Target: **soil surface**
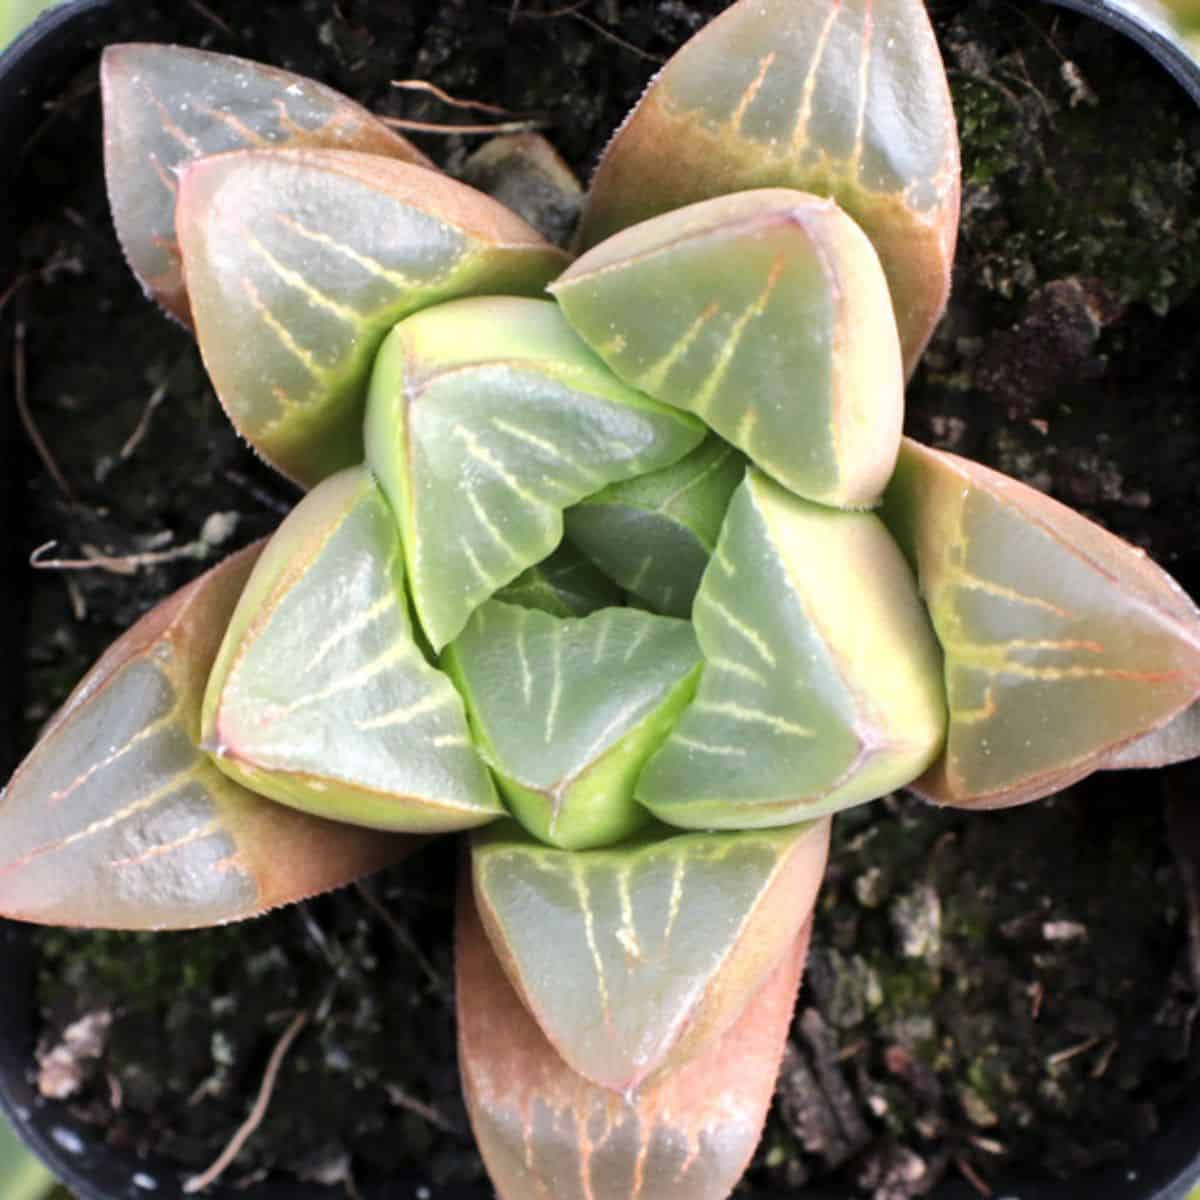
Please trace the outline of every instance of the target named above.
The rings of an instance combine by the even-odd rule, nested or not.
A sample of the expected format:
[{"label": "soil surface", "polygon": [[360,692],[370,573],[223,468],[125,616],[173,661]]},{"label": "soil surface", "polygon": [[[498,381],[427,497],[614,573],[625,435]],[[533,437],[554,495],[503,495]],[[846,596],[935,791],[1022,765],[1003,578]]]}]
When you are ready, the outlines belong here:
[{"label": "soil surface", "polygon": [[[1153,1132],[1198,1065],[1185,901],[1165,835],[1163,795],[1179,772],[1099,776],[1044,804],[993,815],[946,814],[897,797],[839,817],[804,990],[768,1134],[743,1187],[785,1190],[827,1176],[838,1194],[904,1200],[957,1173],[981,1190],[1007,1168],[1063,1176],[1122,1157]],[[990,463],[1050,492],[1142,546],[1200,595],[1200,427],[1194,407],[1200,368],[1200,116],[1148,58],[1098,25],[1044,6],[948,0],[932,6],[958,108],[964,152],[964,219],[952,306],[910,391],[909,433]],[[284,1063],[267,1117],[228,1175],[237,1182],[271,1169],[348,1185],[406,1165],[426,1168],[434,1181],[482,1178],[455,1080],[450,934],[455,851],[448,843],[366,884],[242,926],[181,936],[45,934],[43,1084],[125,1146],[169,1152],[187,1172],[210,1163],[244,1117],[272,1047],[297,1011],[313,1014]],[[191,340],[143,300],[113,240],[102,183],[95,69],[75,79],[25,150],[19,274],[0,314],[3,377],[23,366],[27,403],[55,469],[25,444],[26,552],[54,540],[48,558],[96,560],[86,569],[31,571],[19,743],[25,746],[102,648],[160,597],[277,523],[296,495],[240,445],[215,404]],[[628,0],[374,3],[160,2],[133,5],[117,39],[178,41],[270,61],[330,82],[383,114],[440,122],[479,118],[389,83],[407,76],[535,118],[582,177],[659,62],[723,3]],[[443,165],[460,170],[479,137],[415,137]]]}]

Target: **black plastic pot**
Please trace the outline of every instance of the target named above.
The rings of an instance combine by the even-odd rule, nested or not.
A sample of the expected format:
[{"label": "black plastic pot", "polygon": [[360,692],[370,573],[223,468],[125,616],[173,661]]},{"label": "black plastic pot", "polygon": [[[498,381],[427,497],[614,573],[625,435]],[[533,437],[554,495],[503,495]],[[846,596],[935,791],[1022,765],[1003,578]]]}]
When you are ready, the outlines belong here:
[{"label": "black plastic pot", "polygon": [[[28,1079],[36,1034],[34,990],[37,967],[36,940],[26,928],[0,920],[0,1105],[28,1144],[81,1200],[140,1200],[181,1196],[177,1169],[162,1162],[132,1158],[105,1145],[94,1130],[75,1121],[62,1106],[42,1100]],[[43,117],[42,105],[105,43],[116,5],[133,0],[71,0],[45,14],[0,59],[0,158],[12,172],[29,133]],[[1002,1179],[993,1189],[996,1200],[1171,1200],[1183,1200],[1200,1181],[1200,1091],[1170,1117],[1165,1130],[1132,1161],[1069,1183]],[[24,566],[16,560],[21,543],[19,446],[21,437],[12,404],[0,405],[0,555],[0,666],[5,667],[0,694],[0,780],[16,765],[12,734],[18,693],[6,680],[17,677],[23,594],[11,581],[21,579]],[[1154,18],[1141,16],[1131,0],[1046,0],[1083,13],[1118,30],[1146,48],[1200,104],[1200,65]],[[366,1185],[365,1200],[489,1200],[490,1188],[438,1187],[411,1175]],[[203,1194],[216,1200],[328,1200],[345,1194],[341,1189],[292,1182],[262,1182],[248,1189],[214,1187]],[[5,188],[0,204],[0,266],[12,267],[15,227]],[[931,1200],[977,1200],[978,1192],[957,1178],[940,1185]],[[845,1200],[844,1196],[819,1188],[804,1189],[804,1200]],[[759,1192],[754,1200],[787,1200]]]}]

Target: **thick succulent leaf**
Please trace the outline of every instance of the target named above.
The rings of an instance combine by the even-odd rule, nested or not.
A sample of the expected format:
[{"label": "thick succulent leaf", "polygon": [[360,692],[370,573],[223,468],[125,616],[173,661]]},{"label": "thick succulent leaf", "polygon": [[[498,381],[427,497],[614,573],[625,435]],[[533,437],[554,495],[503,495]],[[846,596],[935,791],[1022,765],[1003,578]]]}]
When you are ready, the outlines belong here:
[{"label": "thick succulent leaf", "polygon": [[325,480],[295,508],[270,541],[238,603],[209,680],[203,711],[203,743],[226,775],[280,802],[325,817],[386,830],[428,833],[458,830],[484,824],[503,812],[487,771],[473,748],[461,699],[448,679],[426,661],[413,637],[398,530],[383,495],[365,468],[358,466]]},{"label": "thick succulent leaf", "polygon": [[1123,746],[1103,762],[1103,769],[1151,768],[1164,766],[1191,760],[1200,756],[1200,701],[1193,704],[1160,728]]},{"label": "thick succulent leaf", "polygon": [[367,457],[400,520],[415,606],[425,633],[437,651],[459,634],[475,607],[557,547],[563,534],[562,510],[608,484],[676,462],[701,441],[704,427],[692,417],[654,401],[621,383],[571,330],[553,302],[489,296],[443,305],[403,321],[385,340],[371,380],[366,429]]},{"label": "thick succulent leaf", "polygon": [[690,623],[629,608],[607,608],[580,619],[560,619],[543,612],[491,601],[477,610],[458,639],[444,652],[443,661],[465,699],[476,743],[495,773],[511,810],[534,835],[549,844],[573,850],[614,843],[647,822],[649,814],[633,800],[634,784],[647,758],[660,744],[693,694],[701,655]]},{"label": "thick succulent leaf", "polygon": [[845,0],[836,4],[738,2],[710,23],[669,61],[609,146],[592,183],[579,238],[588,249],[622,228],[697,201],[753,188],[786,187],[833,197],[864,229],[877,250],[889,282],[907,369],[911,372],[946,303],[957,230],[960,186],[957,133],[947,82],[923,0]]},{"label": "thick succulent leaf", "polygon": [[733,1027],[678,1070],[651,1081],[635,1093],[622,1096],[594,1084],[570,1069],[544,1036],[505,977],[465,887],[460,895],[456,948],[459,1061],[471,1124],[500,1200],[721,1200],[734,1188],[757,1143],[778,1072],[808,941],[807,926]]},{"label": "thick succulent leaf", "polygon": [[611,237],[575,262],[551,288],[572,325],[622,379],[658,399],[694,413],[786,487],[800,495],[830,505],[860,507],[875,504],[894,467],[903,420],[903,379],[896,325],[886,282],[873,247],[858,227],[832,202],[782,188],[725,196],[661,216]]},{"label": "thick succulent leaf", "polygon": [[563,543],[550,556],[526,570],[496,593],[496,599],[506,603],[543,611],[557,617],[582,617],[601,608],[617,606],[623,602],[621,592],[614,582],[571,545]]},{"label": "thick succulent leaf", "polygon": [[905,440],[895,478],[886,495],[883,516],[913,563],[944,654],[950,721],[945,753],[915,788],[937,802],[973,807],[995,807],[1025,802],[1049,794],[1101,766],[1125,744],[1165,725],[1200,695],[1200,613],[1179,586],[1141,552],[1038,491],[979,464]]},{"label": "thick succulent leaf", "polygon": [[186,323],[190,316],[175,233],[175,210],[179,169],[193,159],[233,149],[276,147],[345,149],[383,155],[426,166],[432,165],[417,149],[360,106],[330,88],[304,77],[240,58],[180,46],[133,43],[106,47],[101,62],[106,178],[115,225],[129,263],[148,294]]},{"label": "thick succulent leaf", "polygon": [[222,775],[198,747],[202,690],[222,635],[258,552],[257,547],[235,555],[163,602],[117,641],[79,685],[0,796],[0,915],[43,923],[133,929],[196,927],[245,918],[346,882],[404,857],[421,839],[356,829],[296,812],[249,791]]},{"label": "thick succulent leaf", "polygon": [[716,541],[729,501],[744,473],[745,460],[720,439],[712,437],[678,463],[625,482],[613,484],[565,513],[566,536],[610,577],[655,610],[673,616],[690,617],[693,598]]},{"label": "thick succulent leaf", "polygon": [[220,399],[237,428],[271,464],[306,486],[362,459],[363,402],[371,364],[386,331],[407,313],[458,296],[495,292],[535,294],[561,269],[566,257],[512,213],[483,194],[429,170],[390,158],[335,150],[239,151],[195,161],[182,174],[176,226],[199,345]]},{"label": "thick succulent leaf", "polygon": [[876,515],[826,509],[793,496],[753,469],[733,498],[719,541],[696,598],[693,621],[706,660],[698,693],[659,752],[650,759],[637,785],[637,798],[665,822],[689,828],[753,828],[790,823],[873,799],[912,781],[934,760],[943,742],[946,717],[939,651],[912,574],[898,547]]},{"label": "thick succulent leaf", "polygon": [[827,819],[770,831],[666,836],[663,826],[618,848],[581,854],[541,846],[507,822],[472,838],[472,859],[476,906],[505,972],[543,1032],[571,1069],[602,1086],[625,1094],[659,1071],[670,1071],[703,1050],[731,1026],[776,967],[810,917],[827,856],[830,823]]}]

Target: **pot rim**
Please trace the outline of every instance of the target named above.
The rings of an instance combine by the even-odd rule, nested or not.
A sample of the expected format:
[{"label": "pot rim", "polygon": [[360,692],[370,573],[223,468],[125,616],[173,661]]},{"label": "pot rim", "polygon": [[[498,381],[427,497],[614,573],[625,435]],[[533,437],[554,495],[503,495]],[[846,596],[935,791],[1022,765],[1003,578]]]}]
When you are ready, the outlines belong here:
[{"label": "pot rim", "polygon": [[[92,1128],[74,1120],[64,1107],[40,1098],[26,1078],[34,1043],[33,989],[37,966],[32,929],[0,919],[0,977],[5,980],[6,999],[0,1007],[0,1113],[6,1114],[21,1138],[81,1200],[132,1200],[160,1194],[162,1182],[179,1178],[178,1166],[157,1160],[140,1160],[107,1147]],[[104,19],[127,0],[66,0],[43,13],[0,54],[0,151],[19,148],[18,136],[39,113],[39,103],[103,42]],[[1200,1081],[1192,1104],[1175,1113],[1164,1131],[1125,1164],[1088,1174],[1089,1195],[1095,1200],[1184,1200],[1200,1180]],[[1165,68],[1196,103],[1200,105],[1200,62],[1188,53],[1163,24],[1130,8],[1131,0],[1043,0],[1100,21],[1137,42]],[[343,1193],[322,1185],[278,1180],[243,1189],[215,1186],[203,1194],[211,1200],[323,1200]],[[363,1193],[371,1200],[408,1193],[426,1200],[485,1200],[491,1190],[474,1186],[441,1188],[420,1177],[407,1175],[368,1185]],[[995,1200],[1077,1200],[1076,1182],[1002,1180],[993,1189]],[[930,1200],[977,1200],[977,1193],[961,1179],[943,1181]],[[817,1186],[804,1189],[805,1200],[846,1200]],[[787,1200],[777,1193],[755,1192],[756,1200]],[[0,245],[0,259],[10,251]]]}]

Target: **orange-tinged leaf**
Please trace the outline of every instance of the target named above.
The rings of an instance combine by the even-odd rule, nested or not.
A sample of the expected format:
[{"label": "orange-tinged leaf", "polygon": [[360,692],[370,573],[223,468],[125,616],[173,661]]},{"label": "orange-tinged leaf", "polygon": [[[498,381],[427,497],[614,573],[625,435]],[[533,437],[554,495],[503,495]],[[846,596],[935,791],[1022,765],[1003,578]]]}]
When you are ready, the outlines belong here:
[{"label": "orange-tinged leaf", "polygon": [[1139,550],[1034,489],[979,464],[906,440],[881,513],[913,564],[944,655],[950,721],[945,752],[913,788],[936,802],[972,807],[1000,807],[1038,799],[1106,765],[1119,765],[1122,748],[1152,758],[1159,750],[1135,742],[1170,723],[1200,695],[1200,612],[1179,586]]},{"label": "orange-tinged leaf", "polygon": [[197,747],[203,687],[223,631],[261,546],[238,553],[164,601],[128,631],[104,655],[64,705],[0,797],[0,915],[40,923],[131,929],[198,927],[244,918],[344,883],[404,857],[421,839],[385,835],[303,815],[263,798],[226,779]]},{"label": "orange-tinged leaf", "polygon": [[807,926],[735,1025],[689,1062],[626,1096],[604,1089],[573,1072],[551,1047],[509,983],[485,935],[467,887],[460,892],[456,955],[460,1069],[473,1131],[501,1200],[721,1200],[733,1189],[756,1145],[773,1091],[810,933]]},{"label": "orange-tinged leaf", "polygon": [[362,423],[368,378],[381,341],[396,322],[419,309],[457,297],[490,293],[537,294],[565,263],[565,255],[496,201],[438,173],[380,156],[329,150],[237,151],[193,162],[181,178],[177,228],[199,347],[222,404],[237,428],[270,463],[306,487],[363,459]]},{"label": "orange-tinged leaf", "polygon": [[362,422],[368,377],[384,335],[405,315],[456,297],[491,293],[537,294],[564,265],[566,256],[496,201],[439,173],[384,157],[336,150],[237,151],[192,162],[181,179],[177,228],[199,347],[220,399],[235,426],[271,464],[305,486],[363,460]]},{"label": "orange-tinged leaf", "polygon": [[312,79],[240,58],[181,46],[133,43],[107,47],[101,62],[106,179],[117,232],[129,262],[146,291],[181,321],[190,322],[188,301],[180,266],[174,219],[179,170],[195,158],[234,149],[290,146],[357,150],[430,167],[428,158],[358,104]]},{"label": "orange-tinged leaf", "polygon": [[739,0],[681,48],[658,75],[606,151],[591,186],[581,228],[580,245],[588,249],[622,228],[672,209],[723,194],[764,187],[786,187],[833,197],[864,228],[879,254],[892,291],[907,369],[911,372],[946,303],[957,230],[960,186],[957,134],[949,90],[924,0],[845,0],[828,4],[783,0]]}]

